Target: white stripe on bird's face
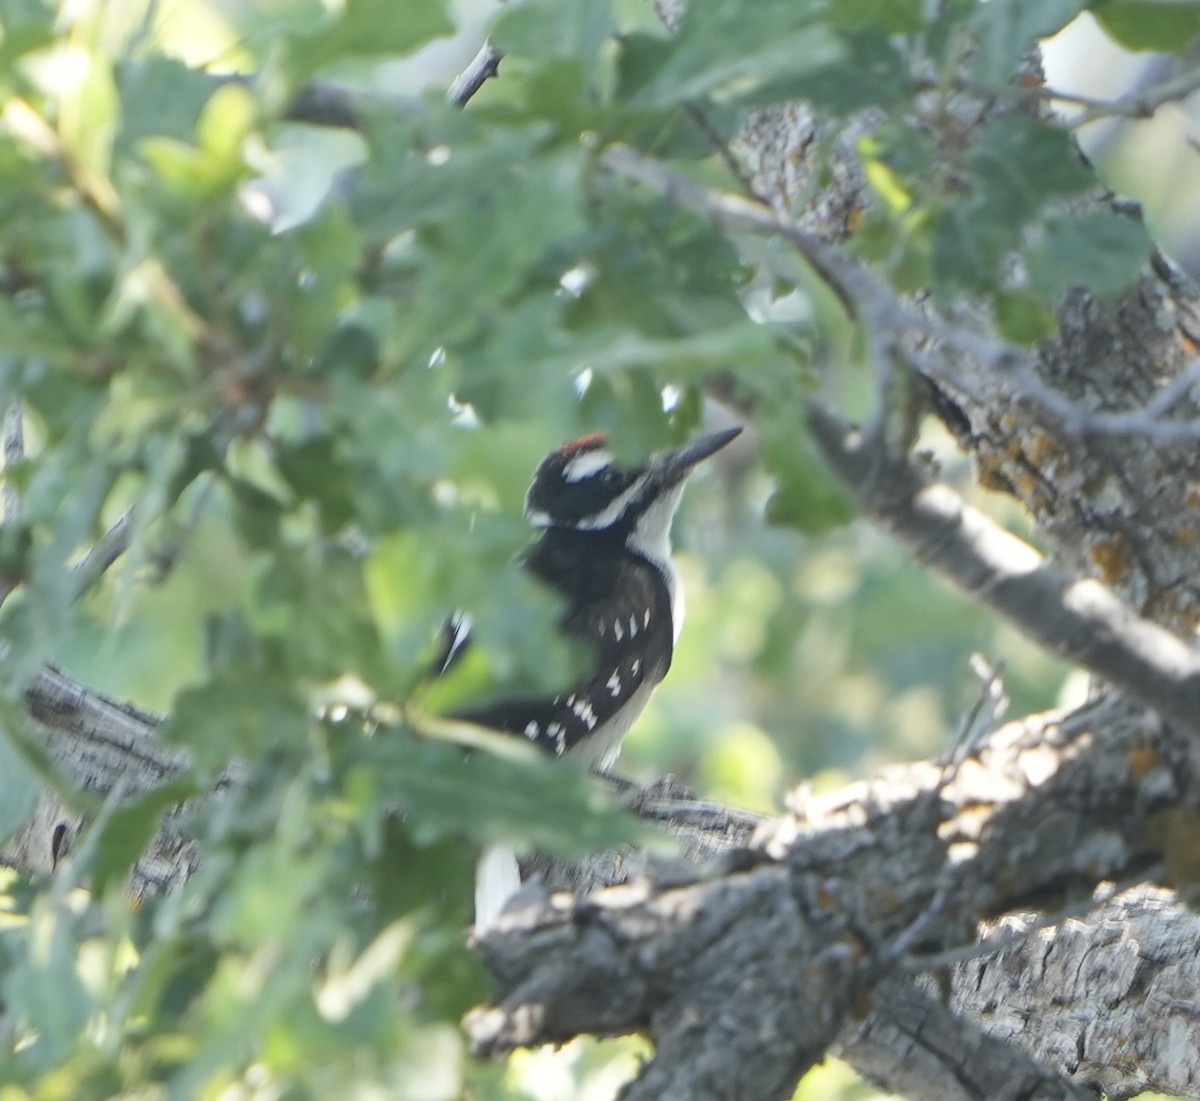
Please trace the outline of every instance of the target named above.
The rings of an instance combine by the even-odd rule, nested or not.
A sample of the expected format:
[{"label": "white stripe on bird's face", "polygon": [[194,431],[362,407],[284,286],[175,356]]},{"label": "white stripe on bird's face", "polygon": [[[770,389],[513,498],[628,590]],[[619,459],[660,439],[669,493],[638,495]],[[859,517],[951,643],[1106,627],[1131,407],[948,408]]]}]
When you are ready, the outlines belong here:
[{"label": "white stripe on bird's face", "polygon": [[610,453],[604,448],[595,448],[590,450],[582,451],[568,461],[563,469],[563,479],[569,483],[576,483],[594,475],[613,463],[613,459]]},{"label": "white stripe on bird's face", "polygon": [[615,524],[644,492],[649,475],[642,474],[631,483],[625,490],[598,513],[580,518],[575,525],[582,530],[602,530]]}]

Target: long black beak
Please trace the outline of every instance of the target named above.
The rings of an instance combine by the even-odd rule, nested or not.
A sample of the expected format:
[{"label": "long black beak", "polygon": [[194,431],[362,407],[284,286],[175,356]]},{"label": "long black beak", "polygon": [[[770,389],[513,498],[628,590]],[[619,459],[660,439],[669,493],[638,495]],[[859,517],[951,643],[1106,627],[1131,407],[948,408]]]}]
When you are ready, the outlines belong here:
[{"label": "long black beak", "polygon": [[657,459],[653,465],[657,468],[656,472],[664,485],[671,485],[682,481],[698,463],[714,454],[738,436],[744,430],[739,425],[698,439],[673,452],[668,452]]}]

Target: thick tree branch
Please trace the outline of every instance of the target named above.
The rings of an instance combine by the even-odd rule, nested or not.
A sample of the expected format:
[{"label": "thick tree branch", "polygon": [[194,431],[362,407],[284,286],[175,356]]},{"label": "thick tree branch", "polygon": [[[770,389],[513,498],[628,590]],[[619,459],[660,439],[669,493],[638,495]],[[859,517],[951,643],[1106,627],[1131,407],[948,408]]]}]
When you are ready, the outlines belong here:
[{"label": "thick tree branch", "polygon": [[[780,911],[770,891],[743,897],[742,924],[721,923],[728,910],[706,897],[693,919],[710,910],[710,965],[729,968],[724,996],[732,1001],[706,1002],[717,993],[699,987],[693,992],[698,1017],[718,1014],[729,1029],[757,1030],[756,1007],[738,1021],[740,972],[722,953],[725,937],[742,937],[748,983],[763,969],[781,968],[777,976],[761,978],[760,991],[772,1006],[781,974],[795,978],[798,958],[783,952],[755,960],[755,944],[777,934],[791,945],[794,934],[787,934],[789,913],[803,924],[842,930],[843,939],[816,951],[832,1005],[842,1005],[845,1024],[824,1021],[817,1035],[835,1046],[860,1072],[893,1090],[939,1101],[982,1101],[989,1079],[1022,1085],[1011,1096],[1031,1098],[1082,1097],[1046,1067],[1076,1071],[1118,1093],[1124,1084],[1185,1089],[1163,1036],[1143,1023],[1137,1014],[1163,1014],[1166,998],[1183,1002],[1198,936],[1178,935],[1176,951],[1165,948],[1168,931],[1191,917],[1176,906],[1169,922],[1160,907],[1143,919],[1158,932],[1154,960],[1141,956],[1137,974],[1162,977],[1141,988],[1149,1000],[1131,1000],[1121,1026],[1139,1033],[1137,1059],[1123,1064],[1117,1077],[1104,1077],[1100,1036],[1091,1025],[1100,1012],[1112,1019],[1111,991],[1100,983],[1073,985],[1071,1003],[1056,1002],[1060,1015],[1047,1035],[1006,991],[1014,991],[1033,1006],[1045,993],[1026,954],[1045,957],[1047,938],[1074,937],[1061,959],[1088,956],[1085,926],[1073,921],[1060,928],[1034,933],[1033,948],[1001,929],[1001,954],[976,957],[959,966],[954,980],[954,1008],[968,1015],[966,1021],[911,985],[908,957],[895,957],[895,947],[916,926],[927,940],[919,946],[925,954],[949,931],[955,944],[970,941],[970,922],[949,905],[958,890],[927,874],[924,889],[943,899],[930,928],[911,923],[889,941],[869,925],[846,924],[846,912],[862,912],[854,890],[842,884],[846,869],[862,866],[868,878],[887,864],[870,857],[871,837],[886,833],[894,816],[899,831],[891,842],[900,856],[880,888],[890,909],[915,852],[962,852],[961,827],[952,825],[957,804],[968,823],[991,788],[1001,789],[1008,809],[997,818],[1006,834],[988,847],[1015,844],[1012,859],[1042,859],[1040,832],[1016,844],[1026,826],[1021,795],[1023,773],[1050,783],[1050,771],[1081,767],[1071,763],[1071,754],[1096,751],[1087,748],[1094,737],[1102,746],[1110,777],[1093,791],[1086,771],[1060,782],[1059,795],[1070,793],[1074,808],[1051,793],[1031,789],[1029,821],[1042,822],[1059,860],[1066,849],[1088,865],[1084,880],[1112,866],[1138,862],[1138,817],[1129,819],[1126,802],[1140,805],[1139,816],[1153,818],[1153,805],[1172,799],[1194,765],[1180,760],[1153,720],[1114,700],[1056,726],[1053,719],[1013,725],[985,740],[975,755],[949,768],[939,761],[900,770],[819,801],[806,794],[796,800],[804,815],[778,823],[694,800],[676,784],[630,791],[633,809],[677,834],[694,859],[718,860],[734,886],[763,871],[764,847],[811,834],[830,858],[829,875],[808,868],[805,890]],[[56,670],[47,669],[27,690],[27,706],[60,766],[84,789],[105,797],[118,788],[124,798],[178,777],[187,759],[153,739],[159,720],[140,710],[89,692]],[[8,860],[29,870],[49,873],[67,835],[66,851],[81,822],[78,812],[46,800]],[[134,892],[161,891],[186,880],[200,857],[194,844],[167,824],[134,872]],[[526,906],[551,907],[568,936],[575,925],[591,925],[607,951],[610,896],[602,903],[549,901],[537,887],[526,889]],[[638,955],[633,987],[646,991],[645,1013],[664,1020],[670,1010],[654,1011],[659,968],[677,962],[681,983],[692,938]],[[591,1002],[613,1005],[612,1032],[631,1027],[621,1008],[629,994],[602,962],[580,980]],[[685,893],[707,889],[676,862],[654,871],[659,897],[672,896],[673,885]],[[606,883],[650,866],[644,860],[593,861],[586,870]],[[529,962],[546,931],[535,924],[526,950],[517,934],[497,950]],[[1111,942],[1112,921],[1101,922],[1096,951],[1128,951],[1130,944]],[[1077,873],[1053,874],[1032,893],[1060,892]],[[807,1015],[817,987],[789,996],[792,1013]],[[893,979],[872,978],[872,958],[891,957]],[[1074,1051],[1094,1052],[1096,1062],[1058,1059],[1067,1044]],[[1102,806],[1125,770],[1125,800]],[[855,1022],[854,1011],[867,998],[876,1005],[867,1021]],[[978,872],[988,883],[1007,875],[1006,866]],[[1073,832],[1070,822],[1084,814],[1093,832]],[[1108,836],[1107,812],[1129,830]],[[799,1064],[781,1063],[775,1071],[786,1078]],[[769,930],[761,931],[756,906],[763,905]],[[525,1037],[540,1037],[527,1013]],[[818,903],[813,911],[797,908],[800,897]],[[1042,1063],[1005,1042],[1011,1036]],[[773,865],[788,878],[790,857]],[[505,973],[519,973],[512,959],[499,965]],[[568,881],[586,890],[578,869]],[[1148,931],[1138,934],[1135,945],[1150,943]],[[631,887],[614,892],[628,904]],[[940,818],[942,839],[928,821]],[[916,831],[912,844],[903,841],[906,831]],[[725,1037],[740,1050],[746,1041]]]},{"label": "thick tree branch", "polygon": [[1100,582],[1075,578],[1045,561],[1033,549],[966,504],[949,486],[928,483],[909,465],[886,454],[878,440],[868,440],[819,403],[812,404],[809,425],[824,455],[853,493],[863,512],[904,542],[918,558],[978,600],[996,610],[1053,653],[1093,671],[1154,708],[1181,729],[1200,736],[1200,652],[1165,629],[1136,615]]},{"label": "thick tree branch", "polygon": [[958,1014],[934,993],[931,982],[928,989],[900,979],[888,979],[872,993],[878,1007],[861,1023],[850,1023],[839,1038],[839,1052],[863,1077],[893,1092],[922,1101],[995,1101],[999,1096],[1009,1101],[1096,1101],[1096,1091],[1071,1081],[1050,1068],[1056,1064],[1039,1062],[1015,1043],[991,1034],[974,1021]]},{"label": "thick tree branch", "polygon": [[933,762],[899,768],[829,798],[807,798],[796,814],[761,829],[752,847],[731,858],[722,874],[685,884],[642,881],[582,898],[528,893],[479,944],[499,989],[498,1005],[469,1017],[467,1028],[480,1051],[503,1051],[522,1044],[562,1041],[580,1032],[649,1031],[659,1054],[626,1095],[633,1100],[665,1095],[777,1099],[825,1051],[848,1021],[859,990],[876,986],[896,971],[910,948],[934,949],[969,940],[977,920],[1090,889],[1101,879],[1126,874],[1155,860],[1154,825],[1163,809],[1196,797],[1200,747],[1177,740],[1148,713],[1112,699],[1065,717],[1046,716],[1011,724],[994,733],[952,771]]}]

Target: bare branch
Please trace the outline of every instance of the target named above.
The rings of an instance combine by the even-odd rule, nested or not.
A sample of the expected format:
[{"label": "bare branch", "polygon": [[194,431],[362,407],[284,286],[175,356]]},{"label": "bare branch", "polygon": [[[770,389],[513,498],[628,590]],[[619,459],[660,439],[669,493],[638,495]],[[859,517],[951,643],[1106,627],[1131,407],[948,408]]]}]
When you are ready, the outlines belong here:
[{"label": "bare branch", "polygon": [[465,70],[453,82],[447,94],[448,101],[454,106],[462,107],[470,100],[486,81],[498,75],[498,67],[503,55],[498,52],[488,39],[483,45]]},{"label": "bare branch", "polygon": [[874,278],[860,268],[845,261],[838,252],[814,234],[804,231],[789,219],[768,207],[733,194],[714,192],[625,145],[615,144],[606,149],[600,158],[601,166],[614,174],[649,187],[681,206],[702,216],[719,228],[782,236],[789,241],[823,278],[851,315],[858,316],[863,303],[881,304]]},{"label": "bare branch", "polygon": [[1136,615],[1105,586],[1093,580],[1080,580],[1047,563],[1035,550],[971,507],[946,485],[927,483],[911,466],[884,453],[826,408],[815,402],[810,408],[809,427],[827,459],[852,492],[862,511],[906,544],[917,558],[956,584],[974,598],[996,610],[1051,652],[1096,672],[1194,736],[1200,734],[1200,652],[1165,629]]},{"label": "bare branch", "polygon": [[315,126],[357,130],[361,128],[361,110],[367,93],[360,90],[354,90],[326,81],[314,80],[304,85],[287,105],[283,117],[289,121],[304,123]]},{"label": "bare branch", "polygon": [[1150,119],[1164,104],[1185,99],[1200,89],[1200,69],[1190,68],[1161,83],[1145,88],[1110,101],[1099,100],[1046,87],[1039,92],[1040,98],[1083,108],[1079,113],[1066,120],[1072,128],[1078,128],[1095,121],[1117,117],[1131,119]]},{"label": "bare branch", "polygon": [[96,545],[86,552],[74,566],[76,577],[76,599],[83,595],[127,550],[132,539],[133,513],[132,508],[123,513]]},{"label": "bare branch", "polygon": [[[783,952],[744,972],[739,961],[756,959],[761,916],[767,918],[767,937],[785,930],[789,921],[844,932],[816,953],[818,972],[846,1026],[821,1031],[860,1072],[890,1088],[937,1101],[983,1101],[989,1081],[1022,1084],[1013,1097],[1077,1099],[1088,1095],[914,987],[902,976],[914,960],[897,960],[896,977],[875,985],[864,944],[884,959],[894,941],[872,925],[857,926],[875,885],[894,904],[919,917],[921,892],[945,883],[942,925],[926,929],[930,953],[970,931],[958,907],[964,897],[985,913],[1003,905],[993,883],[1019,895],[1104,873],[1097,857],[1117,865],[1136,862],[1143,843],[1136,836],[1161,802],[1196,789],[1193,759],[1182,758],[1155,723],[1113,700],[1056,724],[1052,717],[1011,724],[978,744],[947,787],[942,762],[910,766],[838,794],[794,800],[799,817],[770,824],[708,803],[691,804],[677,786],[664,783],[634,795],[638,810],[696,833],[687,846],[712,853],[736,846],[723,865],[730,889],[770,869],[812,886],[816,908],[780,912],[770,891],[750,893],[740,925],[709,896],[698,908],[681,901],[709,887],[679,874],[658,882],[651,921],[706,922],[709,947],[696,969],[725,968],[730,990],[750,982],[745,998],[765,997],[768,1024],[777,998],[790,981],[793,1020],[811,1016],[809,999],[824,995],[802,963]],[[47,669],[29,686],[26,703],[63,768],[90,792],[127,798],[176,777],[188,766],[185,756],[154,741],[157,717],[85,689],[54,669]],[[1027,946],[1028,936],[1060,935],[1028,923],[1002,927],[986,951],[966,949],[955,980],[956,1002],[1004,1031],[1004,1000],[971,998],[979,973],[1003,987],[1016,967],[1028,974],[1030,953],[1043,960],[1046,948]],[[82,820],[60,804],[47,803],[8,859],[45,872],[70,846]],[[136,868],[132,888],[137,894],[171,888],[195,869],[198,849],[168,823]],[[610,951],[623,949],[608,914],[609,900],[548,903],[566,924]],[[638,968],[634,990],[682,967],[692,941],[662,942],[641,954],[630,944]],[[695,1026],[712,1017],[726,1028],[760,1033],[759,1003],[739,1018],[736,1001],[714,1002],[699,988],[694,994]],[[1121,1081],[1174,1082],[1168,1054],[1145,1028],[1138,1037],[1144,1065],[1120,1067]],[[628,990],[616,975],[594,971],[579,978],[594,1013],[598,999],[622,1006]],[[1070,1003],[1071,1022],[1092,1020],[1104,990],[1091,983]],[[876,1009],[863,1024],[852,1023],[845,999],[865,981]],[[1160,763],[1135,782],[1126,764],[1135,751]],[[647,1080],[640,1096],[653,1096],[656,1083],[692,1084],[669,1076]],[[1076,953],[1087,951],[1076,922],[1065,927]],[[1148,932],[1108,948],[1118,953],[1148,942]],[[965,862],[962,847],[983,840],[988,850]],[[626,888],[610,895],[626,911],[637,896]],[[968,870],[948,877],[939,852]],[[525,906],[546,906],[546,898],[534,887]],[[763,827],[757,847],[742,852],[755,826]],[[744,952],[726,954],[724,937],[742,942]],[[747,1039],[721,1036],[741,1052]],[[1051,1043],[1059,1033],[1039,1033],[1039,1043]],[[1021,876],[1010,880],[1010,861],[1021,866]],[[761,1081],[756,1065],[743,1084]],[[1038,1048],[1043,1063],[1063,1065]],[[771,983],[762,976],[772,965],[778,969]],[[1185,969],[1195,952],[1177,955]],[[786,1077],[786,1061],[770,1065]]]},{"label": "bare branch", "polygon": [[1168,891],[1145,886],[1119,894],[1084,917],[1062,922],[1052,929],[1037,929],[1027,915],[1005,918],[988,934],[998,949],[955,968],[950,987],[951,1001],[998,1040],[1018,1041],[1042,1064],[1070,1067],[1075,1080],[1097,1084],[1109,1098],[1127,1098],[1144,1091],[1194,1097],[1198,1094],[1194,1060],[1197,1023],[1200,1018],[1200,916]]},{"label": "bare branch", "polygon": [[[25,456],[23,411],[21,402],[17,398],[9,407],[4,416],[4,463],[7,471],[23,461]],[[18,522],[21,517],[21,504],[20,497],[10,478],[6,476],[3,491],[3,510],[4,520],[9,523]]]}]

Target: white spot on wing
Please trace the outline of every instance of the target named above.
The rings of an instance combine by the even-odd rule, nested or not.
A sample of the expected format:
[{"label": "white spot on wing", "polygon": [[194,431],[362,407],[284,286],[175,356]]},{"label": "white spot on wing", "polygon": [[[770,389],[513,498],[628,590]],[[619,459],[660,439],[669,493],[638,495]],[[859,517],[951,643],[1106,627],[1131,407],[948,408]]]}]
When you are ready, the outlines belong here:
[{"label": "white spot on wing", "polygon": [[529,721],[524,729],[524,735],[531,740],[537,738],[539,731],[539,724],[535,721]]},{"label": "white spot on wing", "polygon": [[597,721],[597,717],[593,708],[589,700],[572,697],[571,704],[574,713],[587,727],[590,732],[595,728]]},{"label": "white spot on wing", "polygon": [[636,658],[632,661],[631,668],[631,675],[635,677],[640,673],[641,667],[641,662],[640,658]]},{"label": "white spot on wing", "polygon": [[597,727],[590,735],[578,740],[571,748],[571,756],[587,765],[599,767],[603,771],[608,771],[614,765],[619,752],[622,740],[636,719],[642,712],[655,687],[653,683],[643,682],[613,717]]},{"label": "white spot on wing", "polygon": [[624,636],[623,628],[619,620],[614,620],[613,627],[614,633],[617,640],[621,641]]},{"label": "white spot on wing", "polygon": [[606,687],[613,696],[619,695],[621,690],[621,681],[618,674],[615,670],[611,675],[606,683]]},{"label": "white spot on wing", "polygon": [[635,616],[631,614],[629,620],[629,627],[630,637],[636,637],[638,630],[638,625]]}]

